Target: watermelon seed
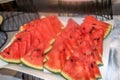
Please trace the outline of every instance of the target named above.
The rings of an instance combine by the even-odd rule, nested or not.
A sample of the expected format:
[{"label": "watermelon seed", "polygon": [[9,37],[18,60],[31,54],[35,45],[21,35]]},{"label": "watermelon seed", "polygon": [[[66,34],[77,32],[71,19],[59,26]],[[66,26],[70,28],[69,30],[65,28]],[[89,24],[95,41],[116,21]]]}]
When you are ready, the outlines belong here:
[{"label": "watermelon seed", "polygon": [[72,62],[75,60],[71,59],[69,60]]},{"label": "watermelon seed", "polygon": [[82,44],[82,42],[79,42],[79,44]]},{"label": "watermelon seed", "polygon": [[97,41],[101,40],[99,39],[101,38],[97,38]]},{"label": "watermelon seed", "polygon": [[27,30],[24,30],[24,32],[27,32]]},{"label": "watermelon seed", "polygon": [[98,38],[95,38],[93,39],[99,41],[100,40],[99,36]]},{"label": "watermelon seed", "polygon": [[39,49],[34,49],[34,51],[36,51],[37,52],[42,50]]},{"label": "watermelon seed", "polygon": [[17,38],[18,41],[22,41],[22,39],[21,38]]},{"label": "watermelon seed", "polygon": [[94,22],[92,25],[96,25]]},{"label": "watermelon seed", "polygon": [[10,53],[11,52],[7,52],[8,56]]},{"label": "watermelon seed", "polygon": [[85,27],[81,28],[84,30],[85,30]]},{"label": "watermelon seed", "polygon": [[64,47],[63,49],[64,53],[66,49]]},{"label": "watermelon seed", "polygon": [[82,53],[85,55],[86,55],[86,53]]},{"label": "watermelon seed", "polygon": [[92,28],[89,32],[91,35],[94,29],[95,31],[95,28],[93,26]]},{"label": "watermelon seed", "polygon": [[73,38],[70,34],[69,38],[72,39]]},{"label": "watermelon seed", "polygon": [[92,51],[91,55],[94,56],[94,53]]},{"label": "watermelon seed", "polygon": [[91,64],[91,68],[94,68],[94,66],[95,65]]}]

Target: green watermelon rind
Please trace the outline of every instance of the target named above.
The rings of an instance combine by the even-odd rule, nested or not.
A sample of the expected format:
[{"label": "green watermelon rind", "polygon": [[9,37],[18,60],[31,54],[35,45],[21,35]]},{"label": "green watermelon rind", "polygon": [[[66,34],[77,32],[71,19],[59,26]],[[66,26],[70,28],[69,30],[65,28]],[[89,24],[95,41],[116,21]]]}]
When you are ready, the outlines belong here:
[{"label": "green watermelon rind", "polygon": [[21,58],[21,62],[24,63],[22,64],[28,67],[34,69],[43,71],[41,70],[43,70],[43,66],[38,66],[31,64],[28,62],[23,58]]},{"label": "green watermelon rind", "polygon": [[50,45],[47,49],[44,50],[44,54],[46,54],[50,51],[52,51],[50,50],[54,47]]},{"label": "green watermelon rind", "polygon": [[72,78],[63,72],[61,72],[61,77],[62,75],[65,79],[70,80],[74,80]]},{"label": "green watermelon rind", "polygon": [[50,40],[49,44],[51,44],[51,45],[55,42],[55,38],[54,38]]},{"label": "green watermelon rind", "polygon": [[104,39],[106,39],[110,33],[112,29],[112,25],[109,24],[108,28],[104,36]]},{"label": "green watermelon rind", "polygon": [[60,68],[58,71],[58,69],[54,69],[50,68],[47,64],[44,64],[44,68],[51,72],[55,74],[60,74],[61,72]]},{"label": "green watermelon rind", "polygon": [[11,59],[3,58],[0,54],[0,59],[6,62],[11,63],[17,64],[21,63],[21,62],[20,58],[19,60]]},{"label": "green watermelon rind", "polygon": [[[74,80],[72,78],[63,72],[61,72],[61,77],[62,75],[65,79],[70,80]],[[97,74],[95,76],[96,80],[98,80],[102,78],[102,76]],[[90,79],[93,80],[95,79]]]},{"label": "green watermelon rind", "polygon": [[97,80],[102,79],[102,76],[100,75],[95,75],[95,76]]},{"label": "green watermelon rind", "polygon": [[104,63],[100,61],[96,61],[96,63],[98,66],[102,66],[103,64]]}]

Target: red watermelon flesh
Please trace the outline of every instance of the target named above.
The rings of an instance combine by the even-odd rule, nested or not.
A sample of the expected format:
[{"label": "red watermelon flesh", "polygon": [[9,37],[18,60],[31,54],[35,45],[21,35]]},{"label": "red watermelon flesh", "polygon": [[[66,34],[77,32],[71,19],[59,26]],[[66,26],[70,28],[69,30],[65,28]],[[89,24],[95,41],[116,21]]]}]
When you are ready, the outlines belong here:
[{"label": "red watermelon flesh", "polygon": [[[23,51],[19,54],[21,54],[21,57],[25,55],[28,50],[30,49],[31,45],[31,38],[32,40],[31,35],[29,32],[22,32],[20,33],[15,35],[15,39],[18,43],[20,47],[20,51]],[[23,48],[24,48],[24,49],[23,50]]]},{"label": "red watermelon flesh", "polygon": [[[90,61],[90,58],[92,56],[88,55],[86,56],[84,54],[80,52],[80,50],[75,51],[75,54],[72,55],[71,57],[73,58],[73,60],[76,60],[77,62],[82,62],[84,66],[83,66],[85,69],[84,71],[86,71],[89,78],[88,80],[96,80],[96,73],[95,74],[93,68],[91,67],[92,62]],[[79,55],[79,57],[75,55],[78,54]],[[81,53],[81,55],[79,55]],[[80,58],[81,57],[81,58]],[[86,80],[87,80],[87,79]]]},{"label": "red watermelon flesh", "polygon": [[91,35],[93,41],[95,46],[95,50],[96,48],[98,52],[100,57],[102,57],[103,51],[103,41],[104,37],[103,30],[99,29],[100,30],[97,30],[92,34]]},{"label": "red watermelon flesh", "polygon": [[90,80],[90,78],[87,73],[89,72],[86,72],[84,63],[77,60],[76,61],[76,57],[75,59],[70,58],[69,61],[68,59],[65,65],[62,70],[61,74],[66,78],[69,80]]},{"label": "red watermelon flesh", "polygon": [[79,24],[75,22],[71,17],[68,21],[66,26],[65,29],[66,32],[70,30],[74,30],[74,28],[79,27]]},{"label": "red watermelon flesh", "polygon": [[31,32],[30,33],[32,37],[32,41],[37,38],[41,41],[40,42],[44,43],[44,47],[45,47],[44,53],[46,53],[52,48],[48,40],[47,40],[49,36],[47,37],[48,36],[44,36],[44,34],[39,30],[42,30],[38,27],[36,27],[31,30],[27,32]]},{"label": "red watermelon flesh", "polygon": [[23,26],[20,27],[20,31],[24,31],[32,28],[36,26],[36,24],[38,24],[40,19],[36,19],[28,23],[23,25]]},{"label": "red watermelon flesh", "polygon": [[42,70],[43,68],[43,63],[44,57],[43,53],[44,49],[44,44],[43,43],[39,43],[41,42],[37,39],[35,39],[31,46],[31,49],[27,52],[25,56],[21,58],[21,60],[25,65],[30,67],[33,68]]},{"label": "red watermelon flesh", "polygon": [[14,42],[9,45],[11,46],[9,46],[3,50],[4,51],[0,53],[0,58],[5,61],[12,63],[20,63],[20,57],[21,59],[19,51],[19,46],[17,42]]},{"label": "red watermelon flesh", "polygon": [[[42,18],[41,20],[46,26],[47,30],[49,30],[49,31],[53,37],[52,37],[53,39],[56,35],[55,30],[54,32],[54,28],[52,28],[52,26],[50,22],[49,18]],[[50,35],[49,33],[48,35]],[[42,29],[42,26],[41,27]],[[57,26],[56,25],[56,27],[57,27]]]},{"label": "red watermelon flesh", "polygon": [[19,45],[20,57],[23,57],[27,52],[27,48],[26,50],[27,46],[27,42],[25,41],[19,41],[18,44]]},{"label": "red watermelon flesh", "polygon": [[[97,20],[97,19],[92,16],[87,16],[84,20],[82,24],[81,23],[83,32],[85,31],[86,32],[87,31],[87,33],[91,33],[92,32],[96,29],[102,29],[104,33],[104,38],[108,35],[111,30],[111,28],[110,24],[106,23],[102,21]],[[90,30],[88,30],[88,29],[89,29]],[[87,29],[87,30],[86,30],[86,29]]]},{"label": "red watermelon flesh", "polygon": [[[59,35],[59,39],[58,37],[53,46],[53,49],[47,54],[46,55],[47,60],[45,64],[45,67],[49,70],[56,73],[61,72],[61,70],[65,63],[68,58],[70,57],[71,53],[63,42],[62,36],[61,38]],[[50,64],[53,63],[54,62],[54,64]]]},{"label": "red watermelon flesh", "polygon": [[[96,66],[96,64],[92,64],[94,63],[91,61],[96,61],[96,59],[95,58],[91,56],[91,51],[90,50],[86,50],[89,49],[87,46],[86,47],[85,45],[83,49],[82,47],[78,50],[75,50],[73,55],[72,55],[70,59],[72,59],[72,61],[80,63],[79,62],[85,63],[84,64],[84,66],[76,66],[78,67],[84,67],[84,73],[86,70],[87,74],[86,72],[87,76],[91,79],[86,79],[84,80],[91,80],[92,79],[93,80],[94,80],[99,77],[100,79],[101,75],[100,72],[98,68],[98,66]],[[74,72],[71,72],[72,70],[73,69],[73,71],[75,71],[77,74],[77,71],[79,72],[80,70],[78,71],[78,70],[75,70],[73,68],[68,68],[66,67],[73,65],[75,66],[74,62],[73,64],[72,62],[71,65],[66,63],[64,68],[62,70],[62,75],[67,78],[69,79],[69,77],[73,78],[72,76],[76,74]],[[76,77],[78,76],[74,77],[78,79],[75,79],[76,80],[80,80],[83,78],[78,78]],[[95,66],[94,68],[93,65],[95,65]],[[74,80],[74,79],[70,79],[73,80]],[[84,44],[86,44],[85,42]],[[84,48],[86,48],[85,50]],[[83,77],[85,78],[85,76]],[[92,65],[92,68],[91,66]]]},{"label": "red watermelon flesh", "polygon": [[[84,37],[84,33],[83,35],[81,31],[80,32],[80,27],[79,26],[73,19],[69,19],[68,22],[68,23],[65,29],[64,30],[63,34],[62,35],[63,38],[67,38],[66,39],[70,44],[71,46],[72,44],[72,49],[76,49],[78,47],[78,43],[80,43]],[[66,43],[67,43],[67,42],[66,41]]]},{"label": "red watermelon flesh", "polygon": [[[61,72],[61,61],[59,57],[60,55],[59,51],[56,49],[55,49],[51,51],[47,54],[46,58],[47,56],[47,60],[44,65],[46,69],[47,68],[50,72],[51,71],[56,73]],[[54,64],[53,65],[53,63],[54,63]]]},{"label": "red watermelon flesh", "polygon": [[[93,38],[94,36],[91,37],[91,35],[86,34],[84,38],[84,40],[88,43],[82,46],[84,47],[87,46],[87,47],[86,49],[85,47],[85,52],[87,48],[89,49],[91,49],[92,53],[91,54],[95,59],[97,64],[100,65],[104,64],[103,63],[101,57],[99,53],[99,51],[100,50],[96,49],[96,44],[95,46]],[[82,42],[80,45],[81,47]],[[102,52],[102,51],[101,50],[101,52]]]},{"label": "red watermelon flesh", "polygon": [[55,33],[55,34],[59,34],[57,33],[61,32],[62,28],[64,28],[64,26],[63,25],[57,17],[58,16],[50,16],[46,17],[48,18],[50,22]]},{"label": "red watermelon flesh", "polygon": [[[42,36],[46,37],[46,41],[50,41],[54,36],[53,35],[50,31],[49,29],[48,31],[47,25],[42,21],[40,21],[39,24],[40,24],[39,27],[39,31],[43,33],[44,35]],[[37,29],[38,29],[38,28],[37,27]]]}]

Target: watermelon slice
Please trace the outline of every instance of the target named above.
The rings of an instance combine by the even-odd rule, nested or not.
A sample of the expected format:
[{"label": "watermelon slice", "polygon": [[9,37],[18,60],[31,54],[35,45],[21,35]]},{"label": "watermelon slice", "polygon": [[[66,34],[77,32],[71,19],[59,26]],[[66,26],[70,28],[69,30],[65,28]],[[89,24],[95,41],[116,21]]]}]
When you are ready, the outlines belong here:
[{"label": "watermelon slice", "polygon": [[105,39],[110,32],[111,32],[112,26],[109,24],[98,20],[92,16],[87,16],[84,20],[82,24],[81,25],[82,32],[87,33],[92,33],[93,32],[97,29],[102,29],[104,32],[104,37]]},{"label": "watermelon slice", "polygon": [[[59,39],[58,37],[53,46],[53,49],[47,54],[46,55],[47,60],[44,65],[46,69],[50,70],[52,72],[56,73],[60,73],[62,68],[64,65],[66,61],[69,57],[71,54],[70,52],[66,46],[63,42],[62,36],[61,38],[59,35]],[[54,64],[50,64],[53,63],[54,62]]]},{"label": "watermelon slice", "polygon": [[20,63],[20,58],[19,47],[18,43],[14,41],[14,42],[9,45],[11,46],[9,46],[3,50],[0,54],[0,58],[5,61],[7,62],[14,63]]},{"label": "watermelon slice", "polygon": [[103,41],[104,37],[103,30],[99,29],[100,30],[97,30],[90,35],[92,38],[93,42],[95,46],[95,50],[97,50],[99,54],[100,57],[102,57],[103,53]]},{"label": "watermelon slice", "polygon": [[[69,80],[83,80],[81,79],[86,80],[96,80],[96,78],[101,78],[101,75],[98,67],[96,63],[97,63],[97,59],[96,61],[97,57],[96,59],[92,54],[93,54],[92,47],[91,49],[89,45],[89,48],[87,44],[88,43],[87,41],[83,41],[81,44],[81,47],[80,45],[79,49],[74,50],[74,52],[72,56],[68,59],[65,65],[62,70],[61,74],[66,78]],[[80,64],[82,65],[79,65]]]},{"label": "watermelon slice", "polygon": [[30,48],[31,46],[31,38],[32,40],[31,35],[29,32],[23,32],[25,31],[21,32],[20,33],[15,35],[15,41],[17,41],[19,45],[20,53],[21,57],[23,57]]},{"label": "watermelon slice", "polygon": [[55,33],[56,34],[58,35],[62,30],[64,27],[64,26],[60,21],[57,16],[49,16],[46,18],[48,18],[50,22]]},{"label": "watermelon slice", "polygon": [[43,65],[44,55],[43,56],[44,47],[43,43],[40,43],[38,39],[35,39],[31,46],[31,48],[26,54],[26,55],[21,58],[22,63],[25,64],[25,65],[30,67],[36,69],[42,70],[43,69]]},{"label": "watermelon slice", "polygon": [[61,74],[67,79],[70,80],[90,80],[90,76],[89,78],[87,73],[89,72],[86,72],[85,67],[83,62],[75,61],[71,59],[67,61],[63,69],[62,70]]}]

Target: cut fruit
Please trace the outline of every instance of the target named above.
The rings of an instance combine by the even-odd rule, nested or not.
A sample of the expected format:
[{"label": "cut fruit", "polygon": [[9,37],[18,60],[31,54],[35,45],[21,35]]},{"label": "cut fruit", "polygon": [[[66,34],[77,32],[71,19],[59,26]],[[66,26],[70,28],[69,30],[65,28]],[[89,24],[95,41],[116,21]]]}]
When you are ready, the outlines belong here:
[{"label": "cut fruit", "polygon": [[53,31],[54,29],[55,34],[57,34],[63,30],[61,29],[65,27],[64,26],[60,21],[57,16],[49,16],[46,18],[48,18],[52,26]]},{"label": "cut fruit", "polygon": [[82,32],[86,33],[90,33],[90,34],[96,30],[97,29],[102,29],[104,33],[104,37],[105,39],[110,32],[111,32],[112,26],[109,24],[98,20],[92,16],[87,16],[84,20],[82,24],[81,23]]},{"label": "cut fruit", "polygon": [[98,52],[100,57],[102,57],[103,53],[103,41],[104,37],[103,30],[99,29],[100,30],[97,30],[91,34],[92,39],[95,46],[95,48],[94,49],[98,51],[96,52]]},{"label": "cut fruit", "polygon": [[90,80],[90,76],[89,78],[88,75],[85,69],[85,67],[83,63],[83,62],[78,61],[74,61],[74,59],[69,59],[66,63],[62,70],[61,74],[67,79],[70,80]]},{"label": "cut fruit", "polygon": [[7,62],[14,63],[20,63],[20,59],[19,46],[17,42],[13,42],[12,44],[5,49],[0,53],[0,58],[5,61]]},{"label": "cut fruit", "polygon": [[23,63],[24,64],[27,66],[29,66],[29,67],[41,70],[43,69],[43,65],[44,57],[43,53],[44,49],[44,45],[42,43],[41,44],[37,38],[32,45],[30,50],[27,52],[25,56],[21,58],[21,60]]}]

